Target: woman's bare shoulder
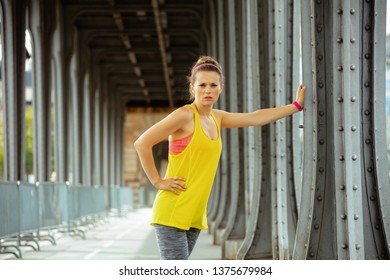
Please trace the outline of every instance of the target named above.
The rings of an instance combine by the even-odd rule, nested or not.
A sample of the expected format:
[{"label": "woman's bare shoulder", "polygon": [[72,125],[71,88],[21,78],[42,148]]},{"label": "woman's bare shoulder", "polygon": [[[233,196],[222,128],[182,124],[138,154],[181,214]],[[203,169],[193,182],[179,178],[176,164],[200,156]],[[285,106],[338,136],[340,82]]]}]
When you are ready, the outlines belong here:
[{"label": "woman's bare shoulder", "polygon": [[188,121],[192,120],[194,115],[194,111],[188,106],[184,105],[186,106],[179,107],[170,114],[176,118],[178,118],[183,121]]},{"label": "woman's bare shoulder", "polygon": [[219,109],[213,109],[212,111],[216,119],[218,120],[219,124],[221,124],[221,119],[222,121],[223,115],[227,112]]}]

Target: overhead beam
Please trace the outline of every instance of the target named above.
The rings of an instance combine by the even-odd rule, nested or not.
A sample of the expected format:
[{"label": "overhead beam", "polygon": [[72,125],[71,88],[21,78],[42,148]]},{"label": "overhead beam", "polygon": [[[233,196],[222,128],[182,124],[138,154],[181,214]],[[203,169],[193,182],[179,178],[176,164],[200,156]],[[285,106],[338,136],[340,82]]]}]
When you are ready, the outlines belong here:
[{"label": "overhead beam", "polygon": [[[202,20],[202,14],[201,12],[203,5],[181,3],[179,8],[176,4],[164,4],[163,9],[165,12],[174,13],[176,14],[182,12],[189,14],[193,14],[198,20]],[[73,17],[76,18],[86,13],[107,13],[107,5],[86,5],[80,6],[79,0],[75,2],[76,6],[77,5],[81,7],[74,13]],[[116,5],[116,9],[123,13],[130,13],[134,12],[135,13],[139,11],[151,11],[150,5],[140,5],[130,4],[128,5]],[[66,6],[70,6],[69,4],[65,3]]]},{"label": "overhead beam", "polygon": [[[109,55],[114,55],[112,54],[119,55],[128,56],[129,54],[133,52],[133,53],[142,54],[154,53],[158,50],[156,48],[150,47],[132,49],[132,51],[127,50],[123,48],[117,47],[105,48],[95,47],[92,49],[96,49],[99,53],[100,56]],[[193,54],[195,57],[198,53],[198,49],[195,48],[177,47],[166,48],[166,52],[179,53],[186,53]]]},{"label": "overhead beam", "polygon": [[[143,35],[146,33],[155,33],[156,30],[151,28],[140,27],[134,28],[126,28],[120,31],[120,32],[116,29],[107,27],[105,28],[97,28],[96,26],[92,28],[82,27],[79,29],[83,31],[87,31],[91,30],[96,32],[94,33],[91,32],[90,36],[107,36],[114,37],[112,36],[133,35]],[[188,27],[185,28],[169,28],[168,30],[170,35],[179,36],[190,36],[198,40],[201,38],[201,33],[193,30],[188,30]],[[118,33],[115,33],[115,31],[118,31]]]},{"label": "overhead beam", "polygon": [[164,37],[162,30],[162,24],[160,16],[159,6],[157,0],[152,0],[153,11],[156,25],[156,28],[158,36],[159,45],[162,61],[164,76],[169,103],[170,107],[173,107],[172,89],[171,84],[171,80],[169,75],[168,62],[167,53],[166,53]]}]

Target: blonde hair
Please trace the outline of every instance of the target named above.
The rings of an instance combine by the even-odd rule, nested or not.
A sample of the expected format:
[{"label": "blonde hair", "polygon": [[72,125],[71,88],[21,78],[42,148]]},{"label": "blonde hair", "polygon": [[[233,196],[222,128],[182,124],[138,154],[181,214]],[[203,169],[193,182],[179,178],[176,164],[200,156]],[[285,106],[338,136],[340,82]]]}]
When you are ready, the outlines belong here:
[{"label": "blonde hair", "polygon": [[[189,85],[194,83],[196,74],[200,71],[210,71],[218,73],[220,76],[221,82],[223,85],[224,78],[221,65],[213,58],[209,56],[200,56],[196,63],[194,63],[191,69],[190,75],[187,78]],[[189,87],[190,97],[191,102],[194,98],[193,94]]]}]

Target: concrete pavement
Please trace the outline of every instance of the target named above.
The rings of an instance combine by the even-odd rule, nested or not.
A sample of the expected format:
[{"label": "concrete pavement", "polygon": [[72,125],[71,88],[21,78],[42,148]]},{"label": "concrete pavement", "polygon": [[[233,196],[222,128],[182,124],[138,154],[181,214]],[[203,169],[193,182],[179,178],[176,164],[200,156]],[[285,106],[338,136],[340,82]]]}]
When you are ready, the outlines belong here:
[{"label": "concrete pavement", "polygon": [[[159,255],[154,230],[149,224],[151,213],[151,208],[140,208],[129,213],[124,217],[110,217],[103,223],[85,232],[86,239],[75,236],[71,236],[64,234],[56,239],[56,245],[51,244],[49,241],[39,241],[40,251],[35,251],[29,247],[21,247],[24,260],[159,260]],[[221,247],[212,244],[213,239],[206,229],[201,234],[190,258],[193,260],[217,260],[221,259]],[[0,259],[15,259],[16,257],[10,254],[0,255]]]}]

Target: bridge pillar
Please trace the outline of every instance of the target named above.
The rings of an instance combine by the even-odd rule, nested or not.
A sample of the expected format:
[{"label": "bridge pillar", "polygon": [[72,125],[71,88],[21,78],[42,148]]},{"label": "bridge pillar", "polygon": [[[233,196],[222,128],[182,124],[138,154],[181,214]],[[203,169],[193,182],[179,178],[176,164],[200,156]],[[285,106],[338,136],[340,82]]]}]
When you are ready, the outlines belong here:
[{"label": "bridge pillar", "polygon": [[24,180],[25,160],[24,154],[25,152],[25,145],[24,141],[25,133],[25,89],[25,60],[26,56],[25,41],[26,19],[26,1],[20,0],[16,1],[8,0],[2,2],[2,34],[4,67],[3,80],[5,86],[3,94],[4,126],[4,181],[11,181]]},{"label": "bridge pillar", "polygon": [[389,195],[390,188],[384,140],[386,132],[378,127],[383,123],[385,115],[384,67],[385,41],[385,1],[307,1],[302,6],[302,46],[303,82],[308,85],[309,97],[305,100],[304,141],[305,149],[302,194],[293,259],[389,259],[389,229],[388,216],[390,209],[389,204],[384,202]]}]

